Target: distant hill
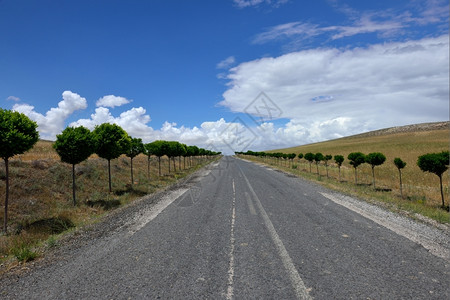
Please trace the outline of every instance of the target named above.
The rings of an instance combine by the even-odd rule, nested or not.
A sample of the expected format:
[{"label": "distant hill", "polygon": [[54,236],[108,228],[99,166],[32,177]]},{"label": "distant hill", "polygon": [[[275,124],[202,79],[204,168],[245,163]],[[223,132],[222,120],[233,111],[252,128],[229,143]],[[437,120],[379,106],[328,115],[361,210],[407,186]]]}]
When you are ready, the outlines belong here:
[{"label": "distant hill", "polygon": [[[427,146],[426,141],[431,139],[435,143],[434,135],[438,136],[437,140],[443,141],[446,149],[448,148],[450,140],[450,121],[446,121],[442,122],[438,122],[414,124],[410,125],[392,127],[368,132],[349,136],[331,140],[320,142],[296,146],[288,148],[270,150],[266,152],[280,152],[287,153],[303,151],[316,150],[319,148],[338,147],[350,144],[346,141],[351,140],[354,147],[359,148],[358,146],[364,145],[373,144],[373,138],[377,137],[377,140],[385,142],[385,143],[394,144],[396,140],[399,141],[398,138],[404,143],[412,142],[414,143],[418,142],[423,146]],[[433,132],[433,138],[426,132],[430,133]],[[422,136],[422,139],[417,139],[418,136]],[[441,142],[441,149],[443,144]],[[357,151],[364,151],[362,149]]]},{"label": "distant hill", "polygon": [[427,131],[440,130],[450,129],[450,121],[446,121],[444,122],[440,122],[424,123],[393,127],[372,131],[351,136],[347,138],[356,137],[365,137],[378,136],[398,133],[417,132]]}]

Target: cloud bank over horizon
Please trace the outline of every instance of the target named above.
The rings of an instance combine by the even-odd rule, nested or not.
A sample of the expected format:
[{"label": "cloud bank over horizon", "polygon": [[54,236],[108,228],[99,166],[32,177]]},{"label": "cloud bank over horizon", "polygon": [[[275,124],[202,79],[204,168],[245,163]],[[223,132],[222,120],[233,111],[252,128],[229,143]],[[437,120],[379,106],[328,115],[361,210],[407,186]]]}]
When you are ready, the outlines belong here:
[{"label": "cloud bank over horizon", "polygon": [[[408,124],[448,120],[449,102],[449,38],[446,36],[372,45],[365,48],[342,49],[332,48],[322,48],[292,52],[276,57],[267,57],[241,63],[229,69],[227,75],[227,88],[219,105],[235,113],[237,117],[232,121],[224,119],[205,121],[191,128],[167,121],[158,130],[150,126],[151,118],[146,109],[141,106],[123,110],[118,116],[114,116],[110,109],[127,105],[132,101],[120,96],[107,95],[97,100],[95,112],[88,118],[71,122],[68,126],[84,126],[92,130],[98,125],[105,122],[118,124],[132,136],[141,138],[146,142],[160,139],[172,140],[230,154],[235,151],[276,149],[332,139],[377,129]],[[37,123],[42,138],[52,140],[65,128],[68,117],[78,110],[87,109],[87,100],[74,92],[64,91],[60,102],[44,114],[36,112],[33,106],[17,102],[12,109],[25,114]],[[256,96],[263,92],[269,103],[254,105],[255,109],[250,109]],[[222,67],[236,62],[230,57],[218,64]],[[277,108],[277,113],[269,114],[267,104]]]}]

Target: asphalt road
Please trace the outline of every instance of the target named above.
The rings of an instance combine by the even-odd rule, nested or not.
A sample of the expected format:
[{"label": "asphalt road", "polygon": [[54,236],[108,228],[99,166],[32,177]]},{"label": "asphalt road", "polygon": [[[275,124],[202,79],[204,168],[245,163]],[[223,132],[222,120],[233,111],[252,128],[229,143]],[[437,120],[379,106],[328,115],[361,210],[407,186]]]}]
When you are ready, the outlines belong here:
[{"label": "asphalt road", "polygon": [[183,184],[159,196],[157,204],[145,201],[109,219],[115,225],[104,232],[66,249],[48,261],[23,274],[2,279],[0,290],[0,298],[11,299],[326,299],[450,299],[450,260],[434,254],[419,244],[331,200],[326,195],[331,192],[314,184],[258,165],[227,156],[208,170],[201,172]]}]

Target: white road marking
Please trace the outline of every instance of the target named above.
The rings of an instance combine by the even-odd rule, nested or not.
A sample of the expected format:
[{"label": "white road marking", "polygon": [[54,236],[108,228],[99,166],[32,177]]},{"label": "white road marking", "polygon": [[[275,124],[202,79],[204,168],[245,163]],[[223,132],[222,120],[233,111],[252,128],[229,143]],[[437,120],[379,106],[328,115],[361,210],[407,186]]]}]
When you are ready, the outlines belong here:
[{"label": "white road marking", "polygon": [[256,215],[256,211],[250,196],[247,192],[245,192],[245,196],[247,200],[247,202],[250,212],[252,215]]},{"label": "white road marking", "polygon": [[[366,209],[370,204],[358,201],[348,196],[340,196],[324,193],[320,193],[325,197],[334,202],[351,210],[400,235],[405,237],[414,242],[420,244],[436,256],[443,258],[448,261],[450,261],[450,249],[441,245],[434,240],[433,236],[430,236],[429,232],[422,227],[427,225],[419,224],[413,227],[405,225],[412,221],[381,209],[376,209],[377,213],[375,214],[373,209]],[[443,233],[435,231],[438,235]],[[372,211],[372,213],[367,213],[367,211]],[[398,219],[403,218],[402,222]]]},{"label": "white road marking", "polygon": [[232,208],[231,229],[230,239],[230,243],[229,262],[227,290],[226,299],[230,300],[233,299],[234,291],[233,283],[234,279],[234,259],[235,239],[234,235],[235,221],[236,214],[235,203],[236,196],[234,179],[233,178],[232,185],[233,191]]},{"label": "white road marking", "polygon": [[144,210],[141,214],[135,217],[133,227],[132,225],[128,233],[132,235],[144,227],[148,223],[158,216],[162,211],[174,201],[188,191],[187,187],[182,189],[178,189],[166,195],[158,202],[154,205],[148,209]]},{"label": "white road marking", "polygon": [[275,229],[272,223],[255,192],[247,178],[240,168],[239,168],[243,176],[260,212],[263,219],[265,225],[268,230],[272,240],[277,248],[278,253],[287,272],[290,280],[295,292],[297,299],[312,299],[308,292],[308,291],[295,266],[285,247]]}]

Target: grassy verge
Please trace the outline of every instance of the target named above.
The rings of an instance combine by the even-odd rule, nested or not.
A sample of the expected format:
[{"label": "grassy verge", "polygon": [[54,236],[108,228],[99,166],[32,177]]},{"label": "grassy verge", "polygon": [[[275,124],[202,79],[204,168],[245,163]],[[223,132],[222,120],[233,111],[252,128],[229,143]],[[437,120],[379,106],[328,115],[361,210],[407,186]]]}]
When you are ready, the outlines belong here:
[{"label": "grassy verge", "polygon": [[[418,218],[416,214],[424,216],[443,224],[450,224],[450,213],[441,208],[438,201],[431,202],[424,195],[414,197],[410,196],[403,198],[400,197],[400,193],[389,188],[380,188],[374,189],[370,183],[371,177],[360,176],[365,179],[359,181],[362,182],[356,185],[351,174],[341,174],[341,180],[340,182],[336,173],[338,171],[328,167],[329,177],[326,176],[326,170],[324,166],[319,167],[320,177],[316,172],[316,166],[312,165],[312,173],[310,173],[308,164],[295,165],[281,164],[277,164],[272,161],[250,156],[243,156],[243,158],[260,163],[263,163],[269,166],[311,181],[331,189],[366,201],[374,204],[381,205],[392,211],[407,215],[412,218]],[[331,174],[336,175],[336,177],[329,175]]]},{"label": "grassy verge", "polygon": [[[106,160],[93,156],[76,167],[77,199],[77,205],[73,207],[72,198],[72,169],[70,165],[60,162],[58,157],[52,148],[50,142],[40,141],[30,152],[13,158],[10,163],[10,199],[8,225],[8,235],[0,234],[0,274],[16,264],[33,260],[43,254],[48,249],[56,246],[60,237],[67,233],[89,224],[95,223],[110,211],[118,207],[123,206],[145,195],[152,194],[173,184],[178,180],[187,176],[215,159],[194,158],[191,163],[187,160],[176,160],[175,169],[172,160],[170,173],[167,157],[161,160],[161,168],[162,176],[159,176],[159,166],[157,158],[152,157],[150,161],[150,172],[148,173],[147,156],[139,155],[133,160],[134,182],[130,183],[131,177],[130,158],[124,156],[112,161],[111,166],[113,193],[108,192],[108,173]],[[5,200],[5,170],[4,163],[0,163],[0,203]],[[1,211],[0,224],[3,224],[3,211]]]}]

